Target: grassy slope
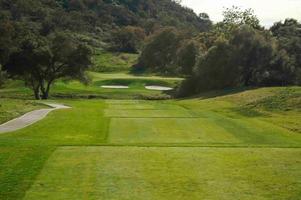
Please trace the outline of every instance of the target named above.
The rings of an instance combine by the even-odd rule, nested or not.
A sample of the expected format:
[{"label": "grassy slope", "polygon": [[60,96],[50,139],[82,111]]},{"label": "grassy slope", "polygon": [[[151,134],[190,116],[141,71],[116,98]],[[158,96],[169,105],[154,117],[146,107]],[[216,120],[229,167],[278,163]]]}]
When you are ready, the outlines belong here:
[{"label": "grassy slope", "polygon": [[93,60],[93,71],[100,72],[116,72],[125,71],[123,72],[129,71],[132,66],[136,63],[139,55],[138,54],[120,53],[107,52],[101,51],[99,51],[94,55]]},{"label": "grassy slope", "polygon": [[[209,99],[195,99],[175,101],[138,101],[128,100],[124,101],[112,100],[73,100],[59,101],[73,107],[71,110],[62,110],[53,112],[44,120],[23,130],[10,134],[0,135],[0,165],[3,166],[0,173],[0,199],[21,199],[32,183],[36,183],[27,195],[26,199],[39,199],[43,195],[50,198],[54,195],[71,199],[75,196],[82,200],[100,194],[112,199],[119,199],[123,195],[133,199],[142,193],[145,198],[168,199],[165,194],[178,194],[181,198],[187,196],[187,190],[196,200],[199,195],[213,195],[211,199],[230,198],[232,194],[238,194],[237,198],[248,199],[248,194],[259,198],[274,199],[270,194],[276,194],[285,199],[298,197],[300,185],[300,149],[275,149],[271,147],[301,147],[300,120],[299,100],[300,88],[266,88]],[[59,147],[67,145],[87,146],[91,145],[142,146],[162,146],[157,149],[142,148],[138,151],[133,147],[115,147],[109,150],[103,147],[88,148],[82,147],[67,149]],[[214,149],[194,148],[190,150],[189,146],[249,147],[250,146],[265,146],[270,148],[255,149],[226,148]],[[296,125],[294,129],[287,127],[285,119]],[[169,150],[167,146],[176,146],[177,150]],[[45,161],[54,150],[52,155],[45,166]],[[268,102],[278,102],[271,107]],[[70,164],[75,170],[69,170]],[[52,187],[54,193],[48,193]],[[291,109],[281,109],[286,106]],[[116,192],[114,188],[121,189]]]}]

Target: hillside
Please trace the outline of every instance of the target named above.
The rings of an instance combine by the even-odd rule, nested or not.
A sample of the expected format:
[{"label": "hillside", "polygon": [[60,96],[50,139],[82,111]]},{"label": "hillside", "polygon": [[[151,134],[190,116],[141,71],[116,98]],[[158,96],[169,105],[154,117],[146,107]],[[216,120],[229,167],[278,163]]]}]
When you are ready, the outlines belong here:
[{"label": "hillside", "polygon": [[112,32],[126,26],[132,26],[142,28],[148,35],[161,27],[167,26],[171,26],[195,32],[208,30],[211,23],[207,20],[205,20],[196,15],[191,9],[185,8],[173,1],[169,0],[126,0],[128,1],[120,0],[58,0],[5,0],[0,2],[0,19],[8,26],[13,26],[15,31],[20,30],[24,32],[40,33],[42,35],[47,35],[54,31],[70,31],[73,36],[94,46],[102,46],[111,41]]}]

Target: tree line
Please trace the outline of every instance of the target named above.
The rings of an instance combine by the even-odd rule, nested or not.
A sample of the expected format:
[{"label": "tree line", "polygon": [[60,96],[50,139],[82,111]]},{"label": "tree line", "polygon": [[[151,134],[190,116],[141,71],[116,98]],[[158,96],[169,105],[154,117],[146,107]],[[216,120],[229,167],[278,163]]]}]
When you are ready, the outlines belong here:
[{"label": "tree line", "polygon": [[199,33],[197,36],[191,34],[174,28],[166,28],[153,35],[145,46],[142,52],[138,63],[135,67],[135,71],[145,71],[169,75],[183,75],[187,78],[178,89],[178,96],[185,96],[199,93],[205,91],[239,87],[276,86],[301,85],[301,25],[296,19],[287,19],[283,22],[277,22],[270,29],[266,29],[260,25],[259,20],[251,9],[243,10],[237,7],[225,9],[223,21],[213,25],[209,31]]}]

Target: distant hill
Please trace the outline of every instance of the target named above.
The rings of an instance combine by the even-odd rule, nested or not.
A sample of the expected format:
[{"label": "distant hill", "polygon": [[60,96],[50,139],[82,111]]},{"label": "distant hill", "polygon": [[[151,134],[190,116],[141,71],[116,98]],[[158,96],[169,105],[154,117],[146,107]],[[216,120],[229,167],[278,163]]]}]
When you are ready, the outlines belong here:
[{"label": "distant hill", "polygon": [[83,40],[87,40],[95,46],[100,45],[99,40],[105,41],[109,41],[111,36],[112,31],[117,30],[122,27],[129,26],[143,28],[148,35],[160,28],[167,26],[172,26],[192,32],[206,31],[210,26],[210,21],[199,16],[190,9],[186,8],[171,0],[0,0],[0,20],[7,19],[20,24],[27,29],[33,32],[38,32],[44,35],[48,34],[55,30],[59,30],[70,31]]},{"label": "distant hill", "polygon": [[199,31],[206,31],[208,28],[208,21],[203,19],[195,14],[192,9],[186,8],[171,0],[56,0],[67,12],[80,12],[84,15],[91,14],[96,20],[92,23],[97,23],[97,25],[101,26],[105,24],[111,26],[127,26],[127,25],[143,27],[149,31],[154,26],[174,26],[180,28],[186,28]]}]

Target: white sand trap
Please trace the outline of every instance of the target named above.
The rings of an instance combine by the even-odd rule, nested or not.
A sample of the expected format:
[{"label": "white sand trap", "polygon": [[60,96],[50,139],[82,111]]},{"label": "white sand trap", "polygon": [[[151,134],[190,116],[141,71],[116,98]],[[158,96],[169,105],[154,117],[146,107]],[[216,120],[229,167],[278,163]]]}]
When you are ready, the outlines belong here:
[{"label": "white sand trap", "polygon": [[105,85],[101,86],[102,88],[111,89],[128,89],[129,87],[128,86],[116,85]]},{"label": "white sand trap", "polygon": [[149,90],[153,90],[166,91],[172,90],[174,89],[170,87],[156,86],[145,86],[145,88]]},{"label": "white sand trap", "polygon": [[43,109],[37,110],[29,112],[22,116],[7,122],[1,125],[0,126],[0,134],[2,133],[6,133],[15,131],[21,129],[22,129],[35,123],[38,121],[42,120],[44,118],[52,111],[60,109],[66,109],[70,108],[70,107],[59,104],[48,103],[43,103],[53,108]]}]

